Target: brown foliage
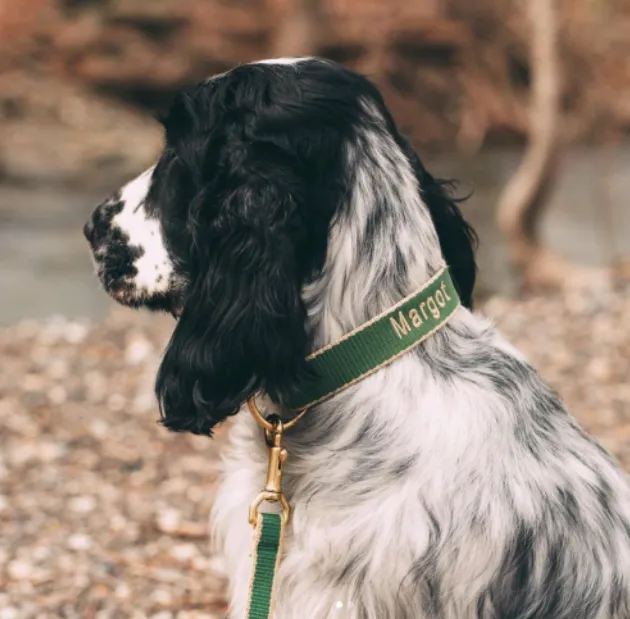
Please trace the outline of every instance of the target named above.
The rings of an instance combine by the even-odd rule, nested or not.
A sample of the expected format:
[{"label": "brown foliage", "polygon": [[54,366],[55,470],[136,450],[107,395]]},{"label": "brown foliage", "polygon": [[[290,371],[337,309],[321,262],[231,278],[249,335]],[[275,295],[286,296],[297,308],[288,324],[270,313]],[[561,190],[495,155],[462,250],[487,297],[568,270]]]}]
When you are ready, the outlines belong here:
[{"label": "brown foliage", "polygon": [[[153,105],[178,88],[237,63],[268,56],[316,53],[342,61],[369,74],[381,86],[398,120],[420,145],[475,149],[489,136],[523,136],[527,134],[530,73],[527,45],[530,36],[524,4],[511,0],[430,0],[412,3],[400,0],[176,0],[0,0],[0,70],[17,69],[33,72],[45,71],[138,104]],[[630,126],[630,68],[625,59],[630,55],[630,7],[616,0],[563,0],[559,5],[563,131],[570,137],[595,137]]]}]

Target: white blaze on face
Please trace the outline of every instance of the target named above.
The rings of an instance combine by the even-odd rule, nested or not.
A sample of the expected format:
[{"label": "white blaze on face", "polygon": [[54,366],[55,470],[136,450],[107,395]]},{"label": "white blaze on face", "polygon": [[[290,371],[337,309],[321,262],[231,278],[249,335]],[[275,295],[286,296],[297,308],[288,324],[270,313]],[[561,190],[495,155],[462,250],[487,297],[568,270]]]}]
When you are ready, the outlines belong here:
[{"label": "white blaze on face", "polygon": [[117,227],[128,236],[128,242],[130,246],[140,248],[144,253],[133,262],[137,272],[132,281],[136,288],[138,293],[151,294],[167,292],[173,271],[173,266],[163,240],[159,219],[147,215],[145,208],[145,201],[150,185],[152,173],[154,168],[152,167],[122,188],[121,195],[121,200],[124,204],[122,211],[113,218],[112,226]]}]

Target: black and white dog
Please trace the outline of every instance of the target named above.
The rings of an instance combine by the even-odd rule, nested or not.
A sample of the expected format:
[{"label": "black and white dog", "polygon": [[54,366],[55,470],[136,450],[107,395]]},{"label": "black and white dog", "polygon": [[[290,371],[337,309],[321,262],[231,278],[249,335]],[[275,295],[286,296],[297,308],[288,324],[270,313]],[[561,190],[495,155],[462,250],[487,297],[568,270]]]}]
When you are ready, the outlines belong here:
[{"label": "black and white dog", "polygon": [[[616,464],[578,425],[536,373],[487,321],[469,311],[474,280],[473,234],[441,183],[433,179],[398,131],[377,90],[366,79],[329,61],[291,58],[239,66],[178,95],[164,121],[166,145],[157,164],[98,207],[85,228],[103,286],[120,303],[172,312],[179,318],[159,371],[156,388],[165,427],[209,435],[213,426],[236,412],[251,394],[263,391],[280,406],[304,376],[306,354],[364,323],[420,287],[447,261],[464,305],[443,329],[389,366],[310,410],[285,438],[290,457],[283,484],[293,510],[278,578],[276,619],[630,619],[630,483]],[[252,417],[242,413],[234,421],[223,486],[214,509],[214,536],[222,545],[231,577],[231,617],[242,618],[248,588],[251,542],[248,508],[265,479],[267,451]]]}]

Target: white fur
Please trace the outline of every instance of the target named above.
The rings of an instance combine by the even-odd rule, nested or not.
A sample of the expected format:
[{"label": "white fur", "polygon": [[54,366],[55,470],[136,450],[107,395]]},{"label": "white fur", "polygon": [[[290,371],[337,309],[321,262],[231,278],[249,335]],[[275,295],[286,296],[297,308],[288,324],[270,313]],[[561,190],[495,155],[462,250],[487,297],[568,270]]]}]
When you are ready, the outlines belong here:
[{"label": "white fur", "polygon": [[148,216],[144,204],[150,184],[153,171],[152,167],[124,186],[121,192],[121,199],[124,203],[123,210],[112,219],[112,226],[117,227],[129,237],[131,244],[142,251],[142,255],[135,261],[134,265],[137,269],[137,275],[131,280],[138,294],[151,295],[167,291],[173,274],[173,266],[164,243],[160,224],[157,218]]}]

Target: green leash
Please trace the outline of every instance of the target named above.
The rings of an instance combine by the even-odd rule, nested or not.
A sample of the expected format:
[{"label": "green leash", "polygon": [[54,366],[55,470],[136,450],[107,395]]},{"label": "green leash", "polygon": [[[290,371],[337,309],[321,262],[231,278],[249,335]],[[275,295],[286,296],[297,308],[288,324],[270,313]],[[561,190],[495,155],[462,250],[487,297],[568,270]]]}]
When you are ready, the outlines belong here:
[{"label": "green leash", "polygon": [[261,512],[255,531],[255,541],[253,559],[253,568],[248,607],[246,611],[246,619],[269,619],[273,609],[273,598],[274,582],[280,555],[283,526],[281,515]]},{"label": "green leash", "polygon": [[[255,538],[252,573],[245,619],[272,619],[275,578],[281,554],[282,533],[290,517],[290,508],[281,488],[282,469],[288,455],[282,444],[283,432],[297,422],[310,407],[324,401],[389,364],[428,338],[448,321],[460,306],[460,301],[446,265],[428,281],[419,291],[407,297],[388,310],[332,343],[308,356],[307,360],[315,378],[301,386],[299,393],[286,407],[299,414],[287,423],[266,419],[257,408],[254,396],[248,400],[248,408],[264,432],[269,451],[269,458],[266,485],[250,507],[249,521],[255,528]],[[280,503],[282,514],[258,512],[263,501]]]}]

